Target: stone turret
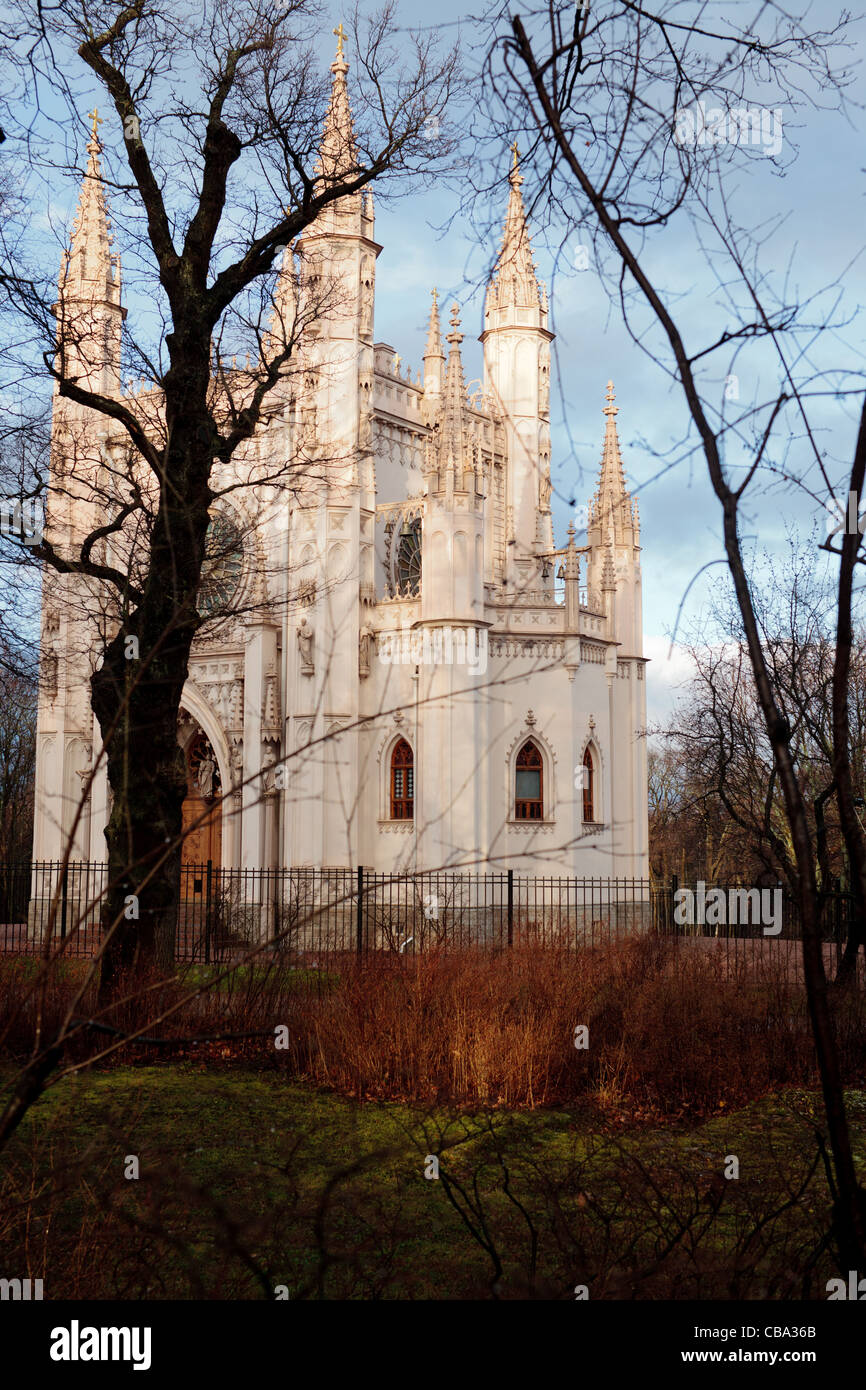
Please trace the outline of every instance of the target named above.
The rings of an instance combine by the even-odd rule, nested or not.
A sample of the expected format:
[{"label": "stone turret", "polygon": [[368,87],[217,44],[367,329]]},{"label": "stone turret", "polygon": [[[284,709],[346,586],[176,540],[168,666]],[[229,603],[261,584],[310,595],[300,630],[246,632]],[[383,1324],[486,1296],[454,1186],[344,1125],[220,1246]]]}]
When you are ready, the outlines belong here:
[{"label": "stone turret", "polygon": [[423,557],[422,618],[476,623],[483,617],[483,556],[484,500],[480,492],[460,345],[463,340],[457,304],[451,311],[451,330],[447,336],[449,350],[441,406],[435,418],[435,435],[428,454],[426,516],[423,537]]},{"label": "stone turret", "polygon": [[440,408],[444,386],[445,366],[445,357],[442,346],[437,290],[432,290],[432,302],[427,341],[423,357],[424,370],[423,379],[424,396],[423,405],[425,422],[430,423]]},{"label": "stone turret", "polygon": [[509,180],[510,191],[501,247],[486,295],[483,333],[485,390],[495,412],[503,417],[508,443],[507,505],[512,519],[510,536],[511,578],[519,587],[538,589],[545,585],[539,576],[539,555],[554,548],[551,517],[549,397],[550,345],[553,335],[548,328],[547,295],[535,271],[521,187],[523,181],[515,145]]},{"label": "stone turret", "polygon": [[63,360],[58,355],[58,364],[65,375],[84,388],[103,394],[119,394],[121,329],[127,311],[121,306],[120,256],[112,251],[112,240],[100,159],[102,148],[98,135],[100,119],[94,109],[91,136],[87,146],[88,160],[68,250],[63,252],[58,283],[58,299],[55,308],[58,343],[64,344]]},{"label": "stone turret", "polygon": [[637,656],[642,655],[642,619],[639,524],[637,507],[627,490],[616,421],[618,412],[612,380],[608,385],[604,410],[606,424],[597,489],[589,507],[588,532],[589,549],[587,583],[591,591],[603,594],[609,622],[609,632],[621,645],[622,655]]},{"label": "stone turret", "polygon": [[[290,567],[293,587],[311,596],[302,611],[296,604],[287,615],[283,646],[286,663],[286,688],[295,709],[306,714],[321,736],[341,725],[341,714],[359,708],[361,598],[374,592],[375,469],[373,448],[374,374],[373,314],[376,260],[382,248],[373,241],[373,199],[365,190],[345,194],[326,206],[296,243],[299,307],[304,325],[298,360],[297,437],[314,441],[314,455],[306,470],[304,515],[295,509]],[[315,171],[317,195],[362,173],[346,81],[349,66],[343,54],[343,25],[337,28],[338,51],[331,65],[332,84]],[[331,804],[344,794],[352,805],[358,802],[358,732],[353,729],[329,739],[322,757],[307,768],[300,799]],[[322,854],[310,816],[284,817],[286,862],[316,862]],[[341,860],[355,861],[357,825],[340,848]],[[305,619],[303,644],[309,656],[300,660],[299,629]]]}]

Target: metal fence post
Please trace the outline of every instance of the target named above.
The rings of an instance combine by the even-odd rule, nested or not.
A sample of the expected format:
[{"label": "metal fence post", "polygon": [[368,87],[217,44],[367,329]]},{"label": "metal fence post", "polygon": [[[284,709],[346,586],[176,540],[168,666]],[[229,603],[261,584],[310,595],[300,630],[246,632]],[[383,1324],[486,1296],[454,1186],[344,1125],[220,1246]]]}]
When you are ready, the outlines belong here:
[{"label": "metal fence post", "polygon": [[513,869],[509,868],[507,871],[507,922],[508,944],[509,949],[513,946],[514,891],[514,876]]},{"label": "metal fence post", "polygon": [[363,866],[359,865],[357,869],[357,892],[356,915],[356,943],[357,955],[360,960],[363,953],[363,933],[364,929],[363,908],[364,874]]},{"label": "metal fence post", "polygon": [[205,914],[205,963],[209,964],[211,960],[211,922],[212,900],[212,877],[213,867],[212,860],[208,859],[206,866],[206,891]]},{"label": "metal fence post", "polygon": [[61,891],[61,939],[65,939],[67,932],[68,890],[67,873],[68,875],[68,862],[64,862],[62,870]]}]

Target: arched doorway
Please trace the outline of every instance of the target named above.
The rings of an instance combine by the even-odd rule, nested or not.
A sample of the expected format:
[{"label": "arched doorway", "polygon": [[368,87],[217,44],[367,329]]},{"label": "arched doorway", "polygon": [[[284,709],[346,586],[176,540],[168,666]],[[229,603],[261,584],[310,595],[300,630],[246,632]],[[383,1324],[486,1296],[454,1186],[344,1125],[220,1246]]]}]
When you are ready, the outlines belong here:
[{"label": "arched doorway", "polygon": [[183,806],[183,830],[184,834],[182,864],[205,865],[209,859],[216,870],[221,864],[222,824],[221,782],[218,764],[210,741],[196,721],[190,720],[190,730],[182,744],[185,753],[187,777],[187,793]]}]

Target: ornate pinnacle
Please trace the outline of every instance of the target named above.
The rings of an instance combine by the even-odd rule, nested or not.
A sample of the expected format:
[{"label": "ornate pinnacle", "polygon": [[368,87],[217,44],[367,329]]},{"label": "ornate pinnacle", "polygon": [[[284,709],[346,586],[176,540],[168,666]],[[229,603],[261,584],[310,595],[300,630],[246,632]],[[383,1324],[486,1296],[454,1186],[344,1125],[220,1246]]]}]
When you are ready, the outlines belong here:
[{"label": "ornate pinnacle", "polygon": [[443,357],[440,329],[437,289],[432,290],[432,302],[427,341],[424,353],[424,358]]},{"label": "ornate pinnacle", "polygon": [[461,343],[464,335],[459,330],[460,326],[459,305],[455,302],[452,306],[450,321],[452,326],[452,330],[446,337],[446,341],[455,345]]},{"label": "ornate pinnacle", "polygon": [[516,138],[510,147],[512,155],[512,166],[509,175],[509,181],[512,186],[522,184],[523,178],[519,170],[519,150]]},{"label": "ornate pinnacle", "polygon": [[87,114],[92,123],[90,139],[87,148],[90,153],[98,152],[101,147],[98,132],[98,125],[104,123],[102,118],[98,117],[98,110],[95,106],[93,111]]},{"label": "ornate pinnacle", "polygon": [[607,403],[602,412],[609,416],[616,416],[619,408],[614,405],[615,395],[613,383],[611,379],[608,383],[606,395]]}]

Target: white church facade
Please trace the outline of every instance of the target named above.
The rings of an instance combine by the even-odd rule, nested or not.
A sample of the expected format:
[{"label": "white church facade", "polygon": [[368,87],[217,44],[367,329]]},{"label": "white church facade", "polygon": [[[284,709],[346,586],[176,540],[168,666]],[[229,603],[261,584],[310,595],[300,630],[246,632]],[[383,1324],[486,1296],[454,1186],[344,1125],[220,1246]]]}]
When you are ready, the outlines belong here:
[{"label": "white church facade", "polygon": [[[323,269],[336,289],[328,310],[311,318],[254,439],[214,475],[213,552],[199,595],[206,621],[193,646],[179,727],[189,775],[186,860],[237,868],[364,867],[389,872],[465,867],[587,877],[646,877],[648,860],[645,670],[638,511],[626,488],[611,386],[606,393],[601,464],[585,532],[555,543],[551,510],[549,395],[551,340],[546,292],[536,276],[515,154],[502,246],[485,296],[482,384],[471,400],[466,392],[457,306],[443,325],[434,291],[422,374],[405,373],[395,347],[374,340],[375,285],[379,252],[369,191],[333,203],[284,255],[270,327],[275,342],[290,319],[298,323]],[[87,685],[100,648],[98,605],[83,580],[46,573],[43,600],[34,858],[57,861],[71,835],[75,860],[104,861],[108,782],[100,767],[78,811],[101,745]],[[119,379],[123,318],[118,257],[113,256],[95,123],[88,171],[60,281],[59,308],[85,304],[105,349],[98,388],[119,394],[144,418],[159,406],[157,389],[126,390]],[[90,440],[94,469],[124,441],[105,434],[106,421],[56,396],[47,534],[75,536],[94,521],[61,484],[68,440]],[[346,62],[338,53],[320,160],[336,168],[352,141]],[[242,393],[245,368],[233,366],[224,375]],[[282,473],[276,462],[303,461]]]}]

